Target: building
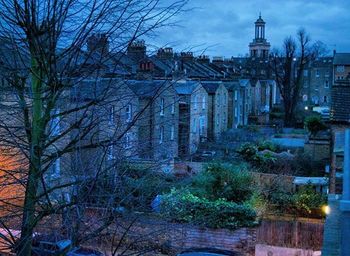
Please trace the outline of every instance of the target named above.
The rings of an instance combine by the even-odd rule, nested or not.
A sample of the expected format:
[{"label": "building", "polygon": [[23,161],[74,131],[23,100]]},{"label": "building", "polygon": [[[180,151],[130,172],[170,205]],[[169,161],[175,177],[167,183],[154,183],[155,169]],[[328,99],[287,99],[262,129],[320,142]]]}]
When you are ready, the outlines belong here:
[{"label": "building", "polygon": [[222,81],[202,81],[201,83],[204,88],[208,94],[208,139],[212,141],[218,140],[223,132],[227,130],[228,124],[228,91],[224,85]]},{"label": "building", "polygon": [[266,40],[265,35],[265,26],[266,22],[261,18],[261,14],[260,13],[259,17],[255,23],[255,37],[251,43],[249,45],[249,49],[250,57],[254,58],[258,58],[267,59],[269,55],[270,47],[270,43]]},{"label": "building", "polygon": [[179,156],[184,157],[194,154],[197,150],[200,143],[207,140],[208,134],[208,119],[209,105],[208,94],[201,84],[200,82],[183,80],[181,81],[177,81],[174,85],[176,91],[178,95],[179,101],[179,132],[178,136]]},{"label": "building", "polygon": [[303,86],[301,90],[301,103],[304,108],[308,106],[313,106],[330,107],[331,99],[331,90],[333,82],[333,57],[320,57],[310,63],[305,69],[303,75]]},{"label": "building", "polygon": [[335,82],[338,80],[344,80],[348,78],[350,74],[350,53],[336,53],[334,54],[333,67],[333,82]]}]

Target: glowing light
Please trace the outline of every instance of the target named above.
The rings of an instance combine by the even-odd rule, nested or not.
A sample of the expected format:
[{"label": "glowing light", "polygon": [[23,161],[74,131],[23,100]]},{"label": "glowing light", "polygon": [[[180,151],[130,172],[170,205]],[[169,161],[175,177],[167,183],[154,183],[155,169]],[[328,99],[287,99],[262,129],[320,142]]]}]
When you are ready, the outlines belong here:
[{"label": "glowing light", "polygon": [[308,110],[308,106],[304,106],[306,107],[303,109]]},{"label": "glowing light", "polygon": [[331,210],[329,206],[327,205],[326,205],[322,207],[322,211],[327,215],[329,215]]}]

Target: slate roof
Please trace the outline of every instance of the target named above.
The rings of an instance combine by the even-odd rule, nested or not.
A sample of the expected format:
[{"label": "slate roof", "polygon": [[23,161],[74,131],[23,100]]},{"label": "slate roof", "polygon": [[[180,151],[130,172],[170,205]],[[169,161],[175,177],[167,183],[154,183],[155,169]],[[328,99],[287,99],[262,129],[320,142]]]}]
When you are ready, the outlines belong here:
[{"label": "slate roof", "polygon": [[209,95],[210,94],[215,94],[216,90],[217,90],[221,83],[222,82],[213,82],[215,81],[211,82],[205,81],[200,83],[202,84],[202,85]]},{"label": "slate roof", "polygon": [[334,56],[333,64],[336,65],[350,65],[350,53],[336,53]]},{"label": "slate roof", "polygon": [[224,85],[228,91],[233,91],[233,89],[235,89],[239,87],[240,87],[240,82],[238,81],[228,81],[230,82],[225,82],[223,83]]},{"label": "slate roof", "polygon": [[160,94],[162,90],[161,89],[164,85],[168,84],[168,82],[164,80],[128,80],[124,82],[128,85],[128,86],[137,96],[142,97],[153,97]]},{"label": "slate roof", "polygon": [[188,95],[192,94],[193,91],[197,88],[200,83],[195,81],[186,81],[184,82],[176,82],[174,85],[174,87],[177,93],[180,94],[184,95]]},{"label": "slate roof", "polygon": [[336,122],[343,122],[350,123],[350,80],[345,80],[347,81],[339,81],[332,87],[332,91],[331,116],[331,121]]}]

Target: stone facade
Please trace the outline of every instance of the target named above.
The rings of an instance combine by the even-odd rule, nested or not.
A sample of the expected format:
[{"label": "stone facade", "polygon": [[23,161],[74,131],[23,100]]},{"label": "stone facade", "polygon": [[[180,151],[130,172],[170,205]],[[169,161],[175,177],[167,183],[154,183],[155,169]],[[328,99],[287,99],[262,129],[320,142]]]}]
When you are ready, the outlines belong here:
[{"label": "stone facade", "polygon": [[229,106],[228,97],[228,91],[222,82],[201,82],[202,86],[204,87],[208,94],[208,140],[216,140],[220,138],[221,133],[227,130],[228,124],[228,104]]},{"label": "stone facade", "polygon": [[303,86],[301,92],[301,103],[304,107],[307,106],[318,106],[329,107],[331,100],[331,91],[333,79],[333,74],[332,70],[333,62],[333,57],[322,57],[310,63],[304,71],[303,76]]},{"label": "stone facade", "polygon": [[208,94],[201,84],[199,82],[189,81],[179,81],[174,85],[176,90],[179,97],[179,106],[180,110],[179,117],[179,152],[181,151],[182,156],[190,155],[196,152],[197,149],[200,142],[207,139],[208,133]]}]

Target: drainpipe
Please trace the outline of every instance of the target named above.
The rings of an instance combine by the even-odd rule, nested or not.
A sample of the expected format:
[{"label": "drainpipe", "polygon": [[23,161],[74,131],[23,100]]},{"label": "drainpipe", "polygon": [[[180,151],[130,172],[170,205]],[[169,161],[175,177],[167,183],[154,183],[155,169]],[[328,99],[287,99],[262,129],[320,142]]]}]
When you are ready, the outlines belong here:
[{"label": "drainpipe", "polygon": [[345,132],[344,160],[343,173],[343,196],[340,202],[341,218],[341,256],[350,256],[350,245],[349,241],[350,233],[350,129],[346,129]]}]

